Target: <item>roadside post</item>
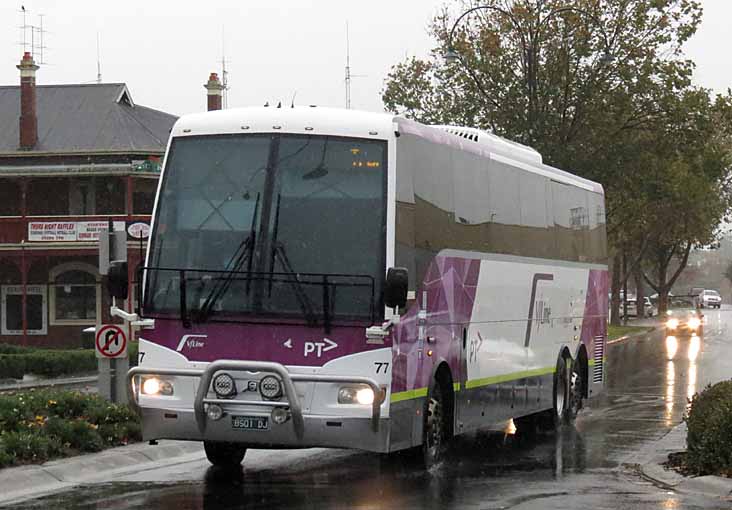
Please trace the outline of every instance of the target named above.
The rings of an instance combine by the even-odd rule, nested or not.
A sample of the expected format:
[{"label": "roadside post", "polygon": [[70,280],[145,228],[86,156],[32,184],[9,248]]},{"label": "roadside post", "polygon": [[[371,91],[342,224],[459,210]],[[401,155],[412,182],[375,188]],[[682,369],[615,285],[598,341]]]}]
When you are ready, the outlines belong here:
[{"label": "roadside post", "polygon": [[[95,336],[95,349],[97,354],[99,375],[98,385],[100,395],[115,403],[127,403],[126,379],[125,375],[129,369],[129,359],[127,353],[128,338],[121,326],[113,324],[102,324],[102,317],[97,317]],[[108,230],[100,232],[99,243],[99,274],[108,276],[110,264],[114,262],[127,262],[127,234],[124,228],[120,231],[114,231],[114,223],[110,220]]]}]

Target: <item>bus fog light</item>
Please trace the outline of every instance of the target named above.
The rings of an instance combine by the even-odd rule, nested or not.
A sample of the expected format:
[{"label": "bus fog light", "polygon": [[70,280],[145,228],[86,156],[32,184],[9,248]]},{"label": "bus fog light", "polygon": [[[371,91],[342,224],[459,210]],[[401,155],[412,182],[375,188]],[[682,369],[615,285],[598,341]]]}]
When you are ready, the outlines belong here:
[{"label": "bus fog light", "polygon": [[267,400],[274,400],[279,399],[282,395],[282,385],[280,381],[277,377],[273,376],[266,376],[261,379],[259,386],[260,392],[263,398]]},{"label": "bus fog light", "polygon": [[693,317],[689,319],[688,324],[689,328],[693,330],[697,330],[701,325],[701,321],[699,318]]},{"label": "bus fog light", "polygon": [[213,387],[215,394],[221,398],[228,398],[236,395],[237,391],[235,382],[232,376],[227,373],[220,373],[213,378]]},{"label": "bus fog light", "polygon": [[220,420],[223,416],[223,409],[218,405],[210,404],[207,409],[207,414],[208,418],[214,421]]},{"label": "bus fog light", "polygon": [[675,318],[670,318],[666,323],[667,328],[671,330],[675,330],[679,325],[679,320]]},{"label": "bus fog light", "polygon": [[272,422],[278,425],[284,424],[289,418],[289,413],[286,409],[279,407],[272,409],[271,416]]}]

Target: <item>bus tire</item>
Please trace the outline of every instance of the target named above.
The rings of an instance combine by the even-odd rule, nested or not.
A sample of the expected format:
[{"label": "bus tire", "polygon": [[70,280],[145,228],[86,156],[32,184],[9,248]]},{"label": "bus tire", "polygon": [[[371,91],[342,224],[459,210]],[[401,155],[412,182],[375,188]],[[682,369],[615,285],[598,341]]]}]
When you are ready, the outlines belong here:
[{"label": "bus tire", "polygon": [[240,466],[246,453],[246,447],[236,443],[208,441],[204,441],[204,448],[207,458],[211,464],[218,467],[230,469]]},{"label": "bus tire", "polygon": [[433,383],[429,388],[424,408],[422,454],[424,467],[428,469],[441,461],[444,455],[449,437],[449,424],[450,414],[445,404],[448,400],[446,397],[446,391],[440,377],[434,379]]},{"label": "bus tire", "polygon": [[564,353],[558,359],[555,373],[553,378],[552,401],[552,408],[540,414],[538,418],[538,425],[540,430],[547,432],[557,430],[564,423],[568,399],[568,365]]},{"label": "bus tire", "polygon": [[587,372],[582,365],[583,361],[582,357],[578,357],[575,361],[566,358],[566,362],[570,364],[569,375],[567,383],[568,387],[568,401],[564,415],[564,422],[568,424],[573,422],[583,406],[583,398],[585,394],[585,386],[586,382],[584,376]]}]

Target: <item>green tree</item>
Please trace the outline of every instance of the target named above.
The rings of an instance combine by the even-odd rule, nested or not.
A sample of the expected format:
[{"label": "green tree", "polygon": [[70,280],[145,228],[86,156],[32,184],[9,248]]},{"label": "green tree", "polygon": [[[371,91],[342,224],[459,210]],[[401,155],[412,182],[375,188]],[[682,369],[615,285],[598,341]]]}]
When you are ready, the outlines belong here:
[{"label": "green tree", "polygon": [[[539,149],[547,163],[600,182],[605,187],[609,239],[612,247],[613,322],[618,323],[619,289],[644,260],[682,259],[687,247],[710,242],[728,203],[726,198],[711,205],[682,196],[687,189],[698,199],[706,193],[723,190],[726,178],[723,154],[707,143],[718,118],[708,92],[691,85],[693,63],[683,58],[680,48],[695,33],[703,11],[695,0],[525,0],[485,0],[481,2],[459,1],[447,5],[430,26],[437,45],[427,59],[410,58],[392,67],[381,96],[388,110],[423,122],[477,126]],[[459,63],[450,63],[441,58],[450,45],[449,35],[456,13],[480,5],[487,6],[461,19],[450,44],[461,57]],[[657,287],[665,290],[673,276],[667,278],[659,268],[652,276]],[[663,223],[683,218],[672,230]],[[669,202],[678,198],[675,209]],[[669,207],[677,212],[669,216]]]}]

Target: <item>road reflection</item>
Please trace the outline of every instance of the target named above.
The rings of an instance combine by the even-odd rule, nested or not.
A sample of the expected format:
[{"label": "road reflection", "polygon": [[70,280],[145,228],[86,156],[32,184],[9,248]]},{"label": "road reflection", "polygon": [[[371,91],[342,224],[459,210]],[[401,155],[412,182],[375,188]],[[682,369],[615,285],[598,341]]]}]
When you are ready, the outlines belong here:
[{"label": "road reflection", "polygon": [[[495,481],[527,471],[548,481],[561,479],[568,473],[582,472],[586,470],[587,454],[582,434],[574,427],[565,427],[558,434],[542,435],[527,439],[518,434],[480,433],[455,440],[444,463],[426,472],[420,469],[414,451],[389,456],[358,453],[324,462],[310,468],[291,467],[285,472],[270,470],[253,471],[246,468],[228,471],[211,467],[206,472],[201,493],[200,508],[205,510],[237,508],[259,509],[286,508],[361,508],[417,508],[438,509],[462,507],[466,504],[463,487]],[[159,501],[150,500],[149,507],[157,507]]]},{"label": "road reflection", "polygon": [[672,426],[674,422],[674,409],[676,403],[677,364],[680,371],[686,370],[686,405],[683,410],[686,411],[691,400],[696,393],[698,380],[697,361],[702,348],[702,342],[700,337],[695,334],[688,338],[688,345],[685,350],[680,348],[679,339],[674,336],[667,336],[665,340],[667,362],[666,367],[665,406],[664,418],[667,426]]}]

